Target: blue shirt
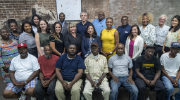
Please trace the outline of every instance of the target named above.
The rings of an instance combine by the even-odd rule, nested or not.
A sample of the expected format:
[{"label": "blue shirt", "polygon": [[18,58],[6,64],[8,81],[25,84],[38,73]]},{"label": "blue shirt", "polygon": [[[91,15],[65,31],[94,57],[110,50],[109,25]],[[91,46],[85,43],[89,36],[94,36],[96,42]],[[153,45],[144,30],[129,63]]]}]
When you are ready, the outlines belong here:
[{"label": "blue shirt", "polygon": [[63,26],[65,22],[65,20],[62,24],[60,21],[60,23],[62,26],[63,28]]},{"label": "blue shirt", "polygon": [[[97,36],[100,36],[101,31],[106,28],[107,28],[106,23],[106,19],[104,19],[100,22],[99,23],[99,19],[94,19],[92,23],[94,26],[97,33]],[[114,24],[112,27],[115,28]]]},{"label": "blue shirt", "polygon": [[78,55],[77,55],[72,59],[68,58],[68,54],[66,52],[64,55],[60,56],[60,57],[56,63],[56,68],[58,68],[62,70],[60,71],[63,78],[63,80],[69,81],[69,82],[73,80],[75,76],[78,72],[78,69],[86,69],[83,59]]},{"label": "blue shirt", "polygon": [[121,43],[125,45],[127,37],[129,36],[131,27],[128,23],[125,27],[121,26],[120,25],[117,29],[119,34],[119,43]]},{"label": "blue shirt", "polygon": [[76,25],[77,29],[77,33],[80,33],[82,37],[85,35],[85,32],[87,25],[92,24],[91,22],[87,21],[86,22],[83,26],[82,22],[81,22]]}]

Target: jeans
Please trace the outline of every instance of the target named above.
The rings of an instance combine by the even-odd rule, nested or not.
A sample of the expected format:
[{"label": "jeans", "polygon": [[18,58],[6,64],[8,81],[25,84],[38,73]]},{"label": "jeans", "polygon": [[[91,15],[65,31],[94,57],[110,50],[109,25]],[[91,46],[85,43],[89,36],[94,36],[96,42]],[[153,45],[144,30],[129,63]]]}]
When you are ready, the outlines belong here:
[{"label": "jeans", "polygon": [[157,53],[158,54],[158,58],[160,58],[163,53],[162,50],[162,46],[155,45],[156,47],[156,49],[154,55],[155,56],[157,57]]},{"label": "jeans", "polygon": [[117,100],[118,96],[118,90],[121,85],[125,87],[130,93],[130,100],[137,100],[138,96],[138,90],[135,84],[127,83],[128,76],[123,76],[121,77],[122,76],[118,77],[119,81],[119,83],[114,82],[113,79],[112,79],[110,83],[111,83],[111,89],[112,87],[110,94],[110,100]]},{"label": "jeans", "polygon": [[[165,76],[163,76],[162,79],[167,91],[167,92],[166,96],[167,100],[170,100],[170,96],[174,89],[174,88],[170,80]],[[175,100],[180,100],[180,91],[176,93],[175,96]],[[180,80],[178,80],[178,86],[180,90]],[[172,77],[170,78],[176,79],[176,77]]]},{"label": "jeans", "polygon": [[54,79],[50,82],[48,87],[46,88],[43,87],[41,83],[41,79],[40,81],[39,79],[36,87],[34,91],[34,93],[38,99],[39,100],[44,100],[44,90],[47,90],[47,92],[50,96],[50,100],[57,100],[56,97],[55,92],[54,88],[55,90],[56,81],[57,79],[56,78]]},{"label": "jeans", "polygon": [[[149,87],[150,89],[156,92],[156,100],[165,100],[166,90],[166,89],[163,84],[163,82],[159,79],[158,79],[153,87]],[[144,81],[145,80],[140,79],[142,78],[137,77],[135,81],[137,87],[139,91],[138,98],[138,100],[145,100],[145,96],[144,98],[146,88],[147,86]]]}]

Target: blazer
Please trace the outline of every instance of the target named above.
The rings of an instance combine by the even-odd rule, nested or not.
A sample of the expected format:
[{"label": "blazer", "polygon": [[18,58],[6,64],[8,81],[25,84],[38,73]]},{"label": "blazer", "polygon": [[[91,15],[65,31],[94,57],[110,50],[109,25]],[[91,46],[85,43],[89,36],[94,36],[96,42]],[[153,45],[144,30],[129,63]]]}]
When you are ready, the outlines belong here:
[{"label": "blazer", "polygon": [[65,20],[65,22],[62,28],[61,32],[64,37],[65,37],[65,36],[68,32],[67,28],[68,30],[68,24]]},{"label": "blazer", "polygon": [[[132,57],[135,61],[140,55],[141,57],[141,54],[143,50],[144,41],[140,35],[138,35],[135,40],[133,48],[133,57]],[[130,39],[128,36],[126,41],[125,48],[125,54],[129,56],[129,47]]]},{"label": "blazer", "polygon": [[[87,38],[83,36],[82,41],[81,47],[82,55],[83,59],[84,57],[87,53],[89,49],[89,38]],[[99,46],[99,54],[101,50],[101,45],[100,38],[98,35],[97,37],[93,38],[93,42],[97,42]]]}]

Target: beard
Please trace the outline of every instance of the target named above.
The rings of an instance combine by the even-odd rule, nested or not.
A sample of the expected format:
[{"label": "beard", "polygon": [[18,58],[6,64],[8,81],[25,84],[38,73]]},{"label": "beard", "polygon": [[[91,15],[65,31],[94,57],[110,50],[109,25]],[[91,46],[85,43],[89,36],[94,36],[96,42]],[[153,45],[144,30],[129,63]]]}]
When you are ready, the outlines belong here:
[{"label": "beard", "polygon": [[51,55],[46,55],[45,53],[45,58],[49,59],[49,57],[50,59],[52,55],[50,54]]}]

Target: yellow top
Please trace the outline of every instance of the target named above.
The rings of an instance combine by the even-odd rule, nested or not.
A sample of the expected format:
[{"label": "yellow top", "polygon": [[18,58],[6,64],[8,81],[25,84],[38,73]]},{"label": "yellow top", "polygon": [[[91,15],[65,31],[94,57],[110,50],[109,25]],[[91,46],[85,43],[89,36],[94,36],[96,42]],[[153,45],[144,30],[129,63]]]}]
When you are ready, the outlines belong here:
[{"label": "yellow top", "polygon": [[[116,30],[117,29],[112,28],[114,29],[109,30],[103,29],[103,30],[101,34],[102,46],[102,51],[105,52],[111,52],[115,46],[115,39],[114,34]],[[112,56],[117,53],[115,52],[115,50],[112,55],[107,56],[107,60]]]}]

